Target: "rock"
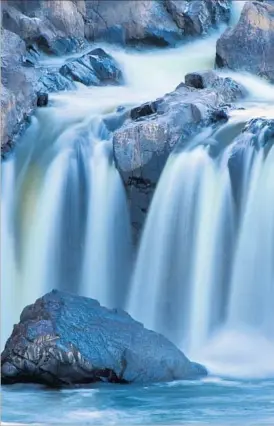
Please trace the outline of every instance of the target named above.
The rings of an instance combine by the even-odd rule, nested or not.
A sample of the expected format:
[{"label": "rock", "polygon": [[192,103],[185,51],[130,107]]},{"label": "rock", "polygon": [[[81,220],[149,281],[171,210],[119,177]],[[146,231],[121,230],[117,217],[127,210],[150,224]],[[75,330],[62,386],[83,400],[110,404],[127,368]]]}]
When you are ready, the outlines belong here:
[{"label": "rock", "polygon": [[50,93],[53,92],[59,91],[72,90],[76,89],[76,86],[74,82],[66,78],[59,73],[59,69],[43,69],[42,75],[39,79],[38,84],[38,90],[42,91],[46,91]]},{"label": "rock", "polygon": [[266,78],[274,83],[274,2],[258,2],[254,1],[250,2],[247,1],[242,11],[240,19],[237,25],[233,28],[228,28],[217,42],[216,59],[216,65],[220,68],[229,68],[233,70],[243,70]]},{"label": "rock", "polygon": [[60,68],[60,74],[69,79],[79,82],[88,86],[92,85],[111,84],[119,84],[123,82],[122,74],[115,60],[102,49],[101,48],[97,48],[79,58],[72,60]]},{"label": "rock", "polygon": [[205,368],[198,364],[190,362],[174,345],[161,335],[145,329],[141,323],[135,321],[124,311],[115,309],[111,310],[103,307],[95,300],[54,290],[39,299],[32,305],[26,307],[21,314],[20,323],[15,326],[2,354],[2,383],[7,384],[21,382],[36,382],[54,386],[96,382],[101,381],[120,383],[139,383],[169,381],[180,379],[198,378],[206,374]]},{"label": "rock", "polygon": [[218,1],[214,0],[178,0],[165,0],[167,10],[169,11],[178,27],[183,30],[184,34],[188,36],[199,35],[208,33],[211,28],[224,22],[228,22],[230,17],[230,1],[222,0]]},{"label": "rock", "polygon": [[77,3],[69,0],[49,2],[47,1],[16,1],[10,0],[8,1],[3,1],[2,8],[2,24],[4,28],[15,33],[28,44],[33,44],[46,53],[57,54],[64,54],[79,49],[84,42],[85,30],[84,18],[77,7]]},{"label": "rock", "polygon": [[211,70],[207,71],[197,72],[187,74],[185,77],[185,82],[187,86],[194,87],[198,89],[210,88],[216,90],[224,96],[227,102],[233,102],[239,99],[244,97],[247,93],[245,88],[239,83],[229,77],[224,77],[216,72]]},{"label": "rock", "polygon": [[38,92],[37,99],[37,106],[39,107],[43,107],[47,105],[48,103],[48,93],[44,93],[40,92],[39,94]]},{"label": "rock", "polygon": [[99,2],[94,0],[86,3],[86,14],[87,18],[86,25],[86,37],[90,40],[101,39],[108,42],[112,42],[124,44],[134,44],[139,43],[157,46],[164,46],[173,45],[181,39],[181,32],[164,6],[163,2],[144,0],[134,0],[130,1],[118,0]]},{"label": "rock", "polygon": [[[95,49],[77,59],[72,59],[60,68],[49,68],[41,65],[37,57],[38,53],[34,48],[28,50],[23,40],[17,35],[7,30],[2,30],[2,34],[3,48],[1,53],[2,67],[2,81],[3,89],[1,94],[2,128],[2,152],[9,148],[14,137],[24,123],[26,118],[34,111],[35,107],[45,106],[47,103],[45,96],[41,97],[40,93],[46,94],[57,91],[76,89],[75,81],[79,81],[86,85],[96,85],[119,84],[123,82],[123,76],[115,60],[102,49]],[[26,57],[28,62],[26,67]]]},{"label": "rock", "polygon": [[130,113],[131,118],[134,120],[135,120],[142,117],[148,116],[152,114],[156,113],[157,109],[157,104],[154,102],[147,102],[147,103],[132,109]]},{"label": "rock", "polygon": [[173,1],[169,0],[161,1],[139,0],[125,1],[121,0],[98,2],[94,0],[86,3],[86,35],[89,40],[102,39],[111,42],[126,44],[127,43],[135,44],[138,43],[162,46],[172,46],[185,37],[205,33],[211,28],[222,22],[228,22],[230,11],[230,0]]},{"label": "rock", "polygon": [[1,133],[1,148],[8,144],[19,129],[21,124],[25,118],[32,110],[35,106],[37,101],[36,94],[32,86],[36,84],[36,74],[34,69],[29,67],[24,67],[24,58],[27,52],[25,44],[17,35],[9,31],[2,29],[1,32],[2,43],[1,56],[1,79],[2,83],[1,100],[1,116],[2,120]]},{"label": "rock", "polygon": [[231,100],[230,93],[226,90],[220,91],[218,84],[216,89],[211,88],[199,89],[189,87],[182,83],[175,91],[151,103],[147,103],[133,109],[130,114],[135,120],[127,119],[121,127],[114,132],[113,141],[115,162],[127,189],[135,243],[137,243],[154,191],[169,154],[179,144],[185,144],[193,136],[200,131],[202,127],[223,120],[226,116],[227,108],[227,97]]}]

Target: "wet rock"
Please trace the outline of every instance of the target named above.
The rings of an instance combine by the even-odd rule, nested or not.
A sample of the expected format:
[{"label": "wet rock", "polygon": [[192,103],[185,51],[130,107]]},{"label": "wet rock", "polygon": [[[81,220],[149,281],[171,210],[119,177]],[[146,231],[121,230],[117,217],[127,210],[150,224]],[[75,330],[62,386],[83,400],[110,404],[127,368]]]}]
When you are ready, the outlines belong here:
[{"label": "wet rock", "polygon": [[120,0],[100,2],[94,0],[86,3],[86,37],[90,40],[103,39],[104,41],[125,44],[136,44],[140,43],[149,45],[160,46],[166,46],[173,45],[181,39],[182,33],[164,6],[163,2],[144,0],[140,0],[126,1]]},{"label": "wet rock", "polygon": [[157,103],[155,102],[149,102],[142,105],[132,109],[130,113],[132,119],[135,120],[139,118],[148,116],[152,114],[156,113],[157,109]]},{"label": "wet rock", "polygon": [[185,35],[189,36],[205,34],[208,33],[211,28],[224,22],[228,22],[230,17],[230,1],[222,0],[188,0],[184,1],[180,0],[165,0],[166,7],[169,12],[180,29],[182,29]]},{"label": "wet rock", "polygon": [[1,133],[1,148],[6,145],[9,145],[13,137],[19,129],[22,122],[35,106],[37,101],[36,94],[33,88],[37,81],[35,70],[31,67],[24,67],[24,58],[27,53],[25,43],[15,34],[2,28],[1,33],[2,42],[1,57],[1,80],[2,84],[1,97],[1,116],[2,120]]},{"label": "wet rock", "polygon": [[227,102],[233,102],[238,99],[243,98],[246,94],[246,89],[242,85],[231,78],[223,76],[212,70],[197,72],[190,73],[185,76],[185,82],[187,86],[194,87],[198,89],[202,89],[209,88],[219,91],[225,98]]},{"label": "wet rock", "polygon": [[230,0],[175,1],[169,0],[161,1],[139,0],[126,1],[120,0],[101,2],[94,1],[86,2],[86,37],[91,40],[102,39],[111,42],[126,44],[141,44],[157,46],[172,46],[187,36],[207,33],[209,29],[217,25],[221,22],[227,22],[230,14]]},{"label": "wet rock", "polygon": [[69,0],[56,2],[40,1],[16,1],[11,0],[2,2],[2,24],[4,28],[15,33],[28,44],[35,44],[38,48],[46,53],[61,55],[79,49],[83,43],[85,33],[84,26],[84,19],[77,5],[77,3]]},{"label": "wet rock", "polygon": [[229,68],[235,70],[241,70],[253,73],[266,78],[274,83],[274,2],[260,2],[254,1],[250,2],[246,1],[238,24],[233,28],[228,28],[225,32],[219,39],[217,43],[216,58],[216,65],[221,68]]},{"label": "wet rock", "polygon": [[190,138],[200,131],[202,127],[223,120],[229,108],[226,103],[227,91],[222,92],[217,88],[196,89],[187,86],[183,83],[177,87],[175,91],[152,103],[147,103],[133,109],[130,114],[135,120],[127,119],[121,128],[115,131],[113,136],[114,154],[117,167],[124,181],[127,190],[135,243],[137,243],[156,186],[167,159],[172,150],[187,143]]},{"label": "wet rock", "polygon": [[111,84],[120,84],[123,80],[121,71],[118,67],[118,65],[115,60],[102,49],[98,48],[78,58],[71,61],[60,68],[60,74],[67,78],[81,83],[88,86],[92,85]]},{"label": "wet rock", "polygon": [[180,379],[197,378],[207,374],[205,368],[198,364],[190,362],[174,345],[161,335],[145,329],[141,323],[137,322],[122,310],[104,308],[95,300],[54,290],[24,309],[20,318],[20,323],[15,326],[2,354],[2,383],[7,384],[21,382],[36,382],[54,386],[67,385],[77,383],[90,383],[100,381],[122,383],[139,383],[168,381]]},{"label": "wet rock", "polygon": [[45,91],[50,92],[48,93],[59,91],[72,90],[76,89],[74,82],[66,78],[60,74],[58,69],[54,70],[50,69],[43,69],[41,74],[42,74],[38,82],[38,90]]},{"label": "wet rock", "polygon": [[48,102],[48,93],[44,93],[40,92],[39,94],[38,92],[37,99],[37,105],[38,107],[42,107],[47,106]]}]

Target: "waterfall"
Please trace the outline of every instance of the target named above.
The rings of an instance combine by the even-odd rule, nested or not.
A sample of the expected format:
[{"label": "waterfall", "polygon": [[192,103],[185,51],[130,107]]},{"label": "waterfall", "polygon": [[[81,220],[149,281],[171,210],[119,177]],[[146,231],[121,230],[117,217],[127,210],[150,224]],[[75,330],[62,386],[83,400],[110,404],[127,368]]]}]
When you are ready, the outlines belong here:
[{"label": "waterfall", "polygon": [[[230,262],[231,241],[234,225],[232,198],[228,170],[215,162],[209,155],[205,147],[198,147],[190,151],[175,154],[170,159],[162,176],[152,203],[143,236],[136,265],[128,307],[129,311],[150,328],[155,329],[167,335],[178,344],[190,347],[192,351],[205,340],[212,323],[218,322],[226,293],[228,270],[227,266]],[[219,292],[222,287],[223,292],[213,306],[214,296]]]},{"label": "waterfall", "polygon": [[[193,357],[206,364],[212,371],[219,374],[245,375],[268,374],[274,352],[274,335],[273,331],[274,313],[273,307],[274,299],[274,201],[274,152],[273,147],[268,150],[247,146],[238,154],[234,151],[239,145],[241,137],[238,118],[233,120],[212,134],[208,143],[201,137],[202,145],[190,144],[182,151],[171,155],[159,181],[150,209],[142,237],[127,306],[129,312],[148,327],[163,333]],[[217,157],[211,154],[210,141],[227,140]],[[265,364],[259,361],[258,349],[261,345],[266,350]],[[240,163],[236,162],[236,169],[231,166],[230,158],[234,161],[235,155],[239,155]]]},{"label": "waterfall", "polygon": [[111,140],[112,136],[103,123],[105,115],[90,111],[89,107],[73,115],[73,97],[67,104],[61,94],[61,99],[56,101],[55,105],[37,113],[11,158],[3,164],[2,179],[2,248],[1,261],[3,266],[1,274],[3,288],[1,301],[2,323],[5,325],[1,343],[3,345],[23,308],[48,291],[57,288],[96,298],[102,303],[108,306],[122,306],[126,297],[131,263],[131,235],[125,190],[119,174],[114,165]]}]

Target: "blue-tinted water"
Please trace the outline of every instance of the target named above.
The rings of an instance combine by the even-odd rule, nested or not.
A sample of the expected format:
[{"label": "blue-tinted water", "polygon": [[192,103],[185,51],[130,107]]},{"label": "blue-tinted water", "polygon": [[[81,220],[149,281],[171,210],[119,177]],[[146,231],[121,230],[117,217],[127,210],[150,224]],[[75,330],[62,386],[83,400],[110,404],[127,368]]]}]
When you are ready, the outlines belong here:
[{"label": "blue-tinted water", "polygon": [[274,426],[274,380],[240,381],[224,380],[212,378],[208,378],[202,381],[188,382],[190,381],[144,386],[123,386],[103,384],[98,386],[81,388],[56,390],[48,390],[40,386],[26,385],[4,386],[2,390],[2,424],[15,424],[78,425],[152,425],[156,424],[167,425],[200,425],[237,426],[244,425],[251,426]]}]

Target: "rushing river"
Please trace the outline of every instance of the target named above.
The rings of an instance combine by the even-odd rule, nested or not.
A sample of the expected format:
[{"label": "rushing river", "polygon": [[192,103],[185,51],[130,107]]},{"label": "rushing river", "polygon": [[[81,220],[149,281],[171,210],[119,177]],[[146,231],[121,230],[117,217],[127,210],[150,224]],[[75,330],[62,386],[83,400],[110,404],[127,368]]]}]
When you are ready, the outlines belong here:
[{"label": "rushing river", "polygon": [[[212,136],[223,143],[222,153],[217,160],[210,157],[205,143],[171,155],[159,181],[146,222],[136,260],[133,264],[132,242],[125,190],[112,156],[112,137],[103,120],[122,105],[131,106],[153,99],[173,90],[184,78],[186,72],[213,68],[217,33],[207,38],[171,50],[135,51],[102,46],[116,58],[124,72],[126,83],[123,87],[78,87],[78,91],[51,94],[49,107],[37,111],[28,129],[12,155],[3,163],[2,174],[1,238],[2,322],[1,345],[5,343],[23,307],[54,287],[97,298],[103,305],[124,307],[137,319],[149,327],[165,334],[193,359],[205,363],[211,375],[203,381],[141,386],[100,385],[90,388],[79,388],[54,391],[31,385],[17,385],[3,388],[2,409],[3,424],[71,424],[75,425],[106,424],[151,424],[274,425],[274,419],[274,309],[274,268],[274,155],[273,146],[266,158],[260,154],[246,153],[241,189],[240,209],[235,213],[232,200],[232,188],[227,159],[242,125],[252,117],[273,117],[274,87],[253,76],[241,74],[232,75],[247,88],[248,96],[240,105],[246,108],[233,113],[229,121]],[[46,65],[65,60],[44,58]]]}]

